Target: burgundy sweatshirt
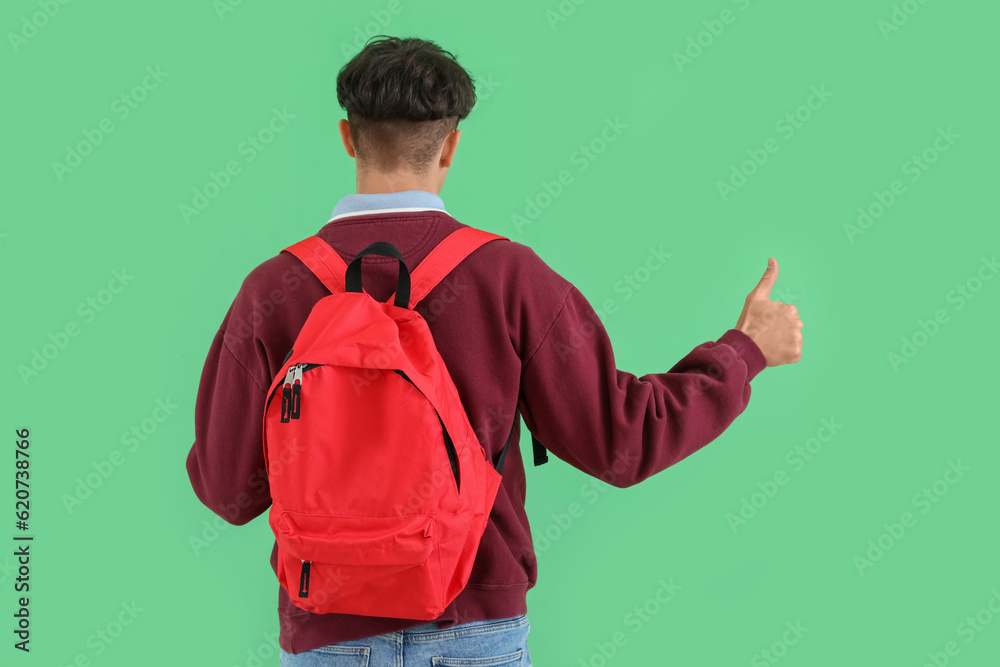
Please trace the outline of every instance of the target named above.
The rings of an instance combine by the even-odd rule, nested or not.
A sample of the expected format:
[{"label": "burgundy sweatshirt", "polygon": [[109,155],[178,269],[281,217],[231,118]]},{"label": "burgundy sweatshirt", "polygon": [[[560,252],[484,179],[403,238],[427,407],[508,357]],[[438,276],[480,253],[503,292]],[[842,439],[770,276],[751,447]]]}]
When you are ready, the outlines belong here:
[{"label": "burgundy sweatshirt", "polygon": [[[543,261],[531,248],[515,241],[494,240],[474,251],[415,307],[426,320],[478,438],[494,463],[515,423],[498,493],[466,588],[436,620],[439,628],[480,620],[504,618],[527,613],[526,593],[536,582],[536,559],[525,509],[525,470],[519,447],[519,417],[552,455],[543,470],[565,463],[619,488],[633,485],[685,458],[718,437],[749,404],[752,379],[767,365],[761,350],[746,334],[731,328],[715,341],[701,343],[667,371],[637,376],[617,369],[611,343],[604,326],[584,295]],[[196,495],[211,510],[233,525],[243,525],[266,511],[271,503],[263,456],[261,425],[267,390],[315,302],[330,293],[292,254],[282,252],[260,264],[246,277],[212,342],[201,376],[195,410],[195,441],[185,463]],[[441,209],[371,214],[363,212],[333,219],[317,232],[347,262],[374,240],[389,241],[400,250],[411,272],[438,242],[463,225]],[[312,613],[293,606],[285,590],[278,585],[279,645],[287,652],[298,653],[332,643],[396,631],[426,623],[420,620]],[[365,291],[380,301],[394,292],[398,260],[368,255],[362,260]],[[276,573],[276,544],[270,562]]]}]

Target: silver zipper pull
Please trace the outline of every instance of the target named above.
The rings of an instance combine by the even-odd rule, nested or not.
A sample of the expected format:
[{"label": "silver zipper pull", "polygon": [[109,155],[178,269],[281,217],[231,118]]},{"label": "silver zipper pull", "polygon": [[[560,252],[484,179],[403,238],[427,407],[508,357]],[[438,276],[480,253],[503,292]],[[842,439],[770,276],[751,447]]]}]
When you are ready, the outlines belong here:
[{"label": "silver zipper pull", "polygon": [[293,365],[287,370],[282,389],[281,418],[281,423],[288,423],[290,418],[292,401],[292,384],[295,371],[297,365]]}]

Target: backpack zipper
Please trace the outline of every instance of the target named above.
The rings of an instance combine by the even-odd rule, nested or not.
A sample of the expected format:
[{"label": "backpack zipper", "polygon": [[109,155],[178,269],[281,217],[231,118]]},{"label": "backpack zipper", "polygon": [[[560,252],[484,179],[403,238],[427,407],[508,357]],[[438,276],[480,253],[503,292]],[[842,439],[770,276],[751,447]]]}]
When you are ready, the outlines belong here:
[{"label": "backpack zipper", "polygon": [[[435,413],[441,426],[445,447],[456,484],[456,491],[460,491],[460,481],[458,459],[457,451],[440,415],[432,404],[431,406]],[[416,384],[400,369],[392,369],[396,373],[414,387],[420,393],[426,397]]]},{"label": "backpack zipper", "polygon": [[288,367],[282,388],[281,423],[287,423],[292,419],[299,419],[301,411],[301,391],[304,372],[321,365],[321,364],[298,363]]}]

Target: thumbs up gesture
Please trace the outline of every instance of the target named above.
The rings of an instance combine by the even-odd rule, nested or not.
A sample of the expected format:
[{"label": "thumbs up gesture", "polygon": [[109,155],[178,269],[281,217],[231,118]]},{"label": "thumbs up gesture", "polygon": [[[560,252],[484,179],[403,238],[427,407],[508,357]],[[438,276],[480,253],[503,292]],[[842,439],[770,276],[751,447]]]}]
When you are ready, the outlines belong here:
[{"label": "thumbs up gesture", "polygon": [[735,328],[747,334],[761,349],[766,359],[768,367],[799,362],[802,354],[802,332],[803,324],[794,305],[770,300],[770,293],[778,277],[778,264],[776,258],[769,258],[767,268],[758,284],[747,297],[741,314]]}]

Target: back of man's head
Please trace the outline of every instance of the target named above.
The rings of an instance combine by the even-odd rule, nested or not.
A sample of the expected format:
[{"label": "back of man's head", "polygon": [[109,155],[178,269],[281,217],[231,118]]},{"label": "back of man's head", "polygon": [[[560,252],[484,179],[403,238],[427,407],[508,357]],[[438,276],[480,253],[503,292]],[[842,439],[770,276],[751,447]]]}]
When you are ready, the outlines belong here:
[{"label": "back of man's head", "polygon": [[337,81],[338,102],[346,111],[360,171],[372,169],[386,173],[407,170],[419,175],[427,175],[447,135],[457,129],[458,122],[468,116],[476,102],[475,88],[471,77],[452,54],[427,39],[376,36],[340,70]]}]

